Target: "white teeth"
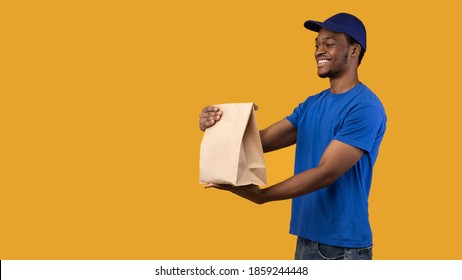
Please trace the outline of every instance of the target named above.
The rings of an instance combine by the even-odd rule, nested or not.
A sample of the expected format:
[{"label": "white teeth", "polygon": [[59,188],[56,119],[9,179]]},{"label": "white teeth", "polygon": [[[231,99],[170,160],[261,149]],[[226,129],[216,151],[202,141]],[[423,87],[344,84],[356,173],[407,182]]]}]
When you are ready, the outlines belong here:
[{"label": "white teeth", "polygon": [[319,60],[318,63],[324,63],[330,61],[325,59],[323,60]]}]

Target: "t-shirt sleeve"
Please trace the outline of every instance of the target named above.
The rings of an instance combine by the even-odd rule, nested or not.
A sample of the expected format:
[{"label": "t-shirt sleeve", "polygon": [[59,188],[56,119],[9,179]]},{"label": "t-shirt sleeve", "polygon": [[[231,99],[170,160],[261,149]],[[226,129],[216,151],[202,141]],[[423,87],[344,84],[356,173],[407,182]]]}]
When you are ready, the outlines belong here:
[{"label": "t-shirt sleeve", "polygon": [[383,111],[377,107],[370,106],[357,109],[347,115],[341,127],[334,137],[334,139],[356,147],[368,152],[370,152],[374,144],[376,138],[384,129],[386,120]]},{"label": "t-shirt sleeve", "polygon": [[295,128],[298,129],[299,120],[301,116],[302,112],[302,111],[305,106],[306,101],[302,103],[301,103],[293,110],[292,114],[286,117],[286,119],[290,121]]}]

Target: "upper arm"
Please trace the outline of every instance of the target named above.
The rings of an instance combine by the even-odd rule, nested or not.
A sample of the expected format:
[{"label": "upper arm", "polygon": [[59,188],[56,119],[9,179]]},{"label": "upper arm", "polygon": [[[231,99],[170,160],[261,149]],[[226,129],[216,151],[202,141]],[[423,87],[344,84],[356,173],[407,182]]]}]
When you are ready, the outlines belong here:
[{"label": "upper arm", "polygon": [[335,135],[334,139],[343,142],[361,149],[370,153],[375,144],[380,143],[380,139],[382,138],[386,128],[386,116],[384,113],[383,109],[377,106],[364,106],[351,111],[346,117],[343,124],[340,129]]},{"label": "upper arm", "polygon": [[371,152],[372,148],[376,144],[377,138],[383,137],[386,121],[386,117],[382,109],[376,106],[366,106],[358,108],[348,115],[342,126],[324,152],[319,163],[319,167],[328,172],[329,176],[336,180],[353,166],[361,157],[366,152]]},{"label": "upper arm", "polygon": [[265,129],[260,132],[261,139],[264,152],[268,152],[283,148],[292,145],[296,143],[297,133],[297,129],[293,126],[291,122],[286,119],[283,119]]},{"label": "upper arm", "polygon": [[358,148],[337,140],[333,140],[328,146],[324,152],[320,160],[318,167],[322,173],[324,173],[331,183],[335,182],[335,181],[357,163],[364,153],[364,150]]}]

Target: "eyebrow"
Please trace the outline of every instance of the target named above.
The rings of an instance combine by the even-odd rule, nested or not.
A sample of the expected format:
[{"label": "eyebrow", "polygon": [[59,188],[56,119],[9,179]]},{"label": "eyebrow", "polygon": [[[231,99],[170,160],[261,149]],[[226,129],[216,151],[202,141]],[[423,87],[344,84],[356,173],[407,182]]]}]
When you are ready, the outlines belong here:
[{"label": "eyebrow", "polygon": [[331,39],[336,41],[336,38],[332,37],[323,37],[321,38],[317,37],[316,36],[315,41],[323,40],[327,40]]}]

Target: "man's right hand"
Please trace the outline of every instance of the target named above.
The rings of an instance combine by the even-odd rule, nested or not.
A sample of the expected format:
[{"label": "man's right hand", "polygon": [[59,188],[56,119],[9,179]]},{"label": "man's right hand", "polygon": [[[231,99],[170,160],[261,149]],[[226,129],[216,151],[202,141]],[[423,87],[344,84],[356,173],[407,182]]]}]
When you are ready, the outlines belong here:
[{"label": "man's right hand", "polygon": [[220,107],[214,106],[208,106],[204,108],[203,108],[201,113],[199,117],[200,119],[199,124],[202,131],[212,126],[218,121],[221,119],[222,113],[219,108]]}]

